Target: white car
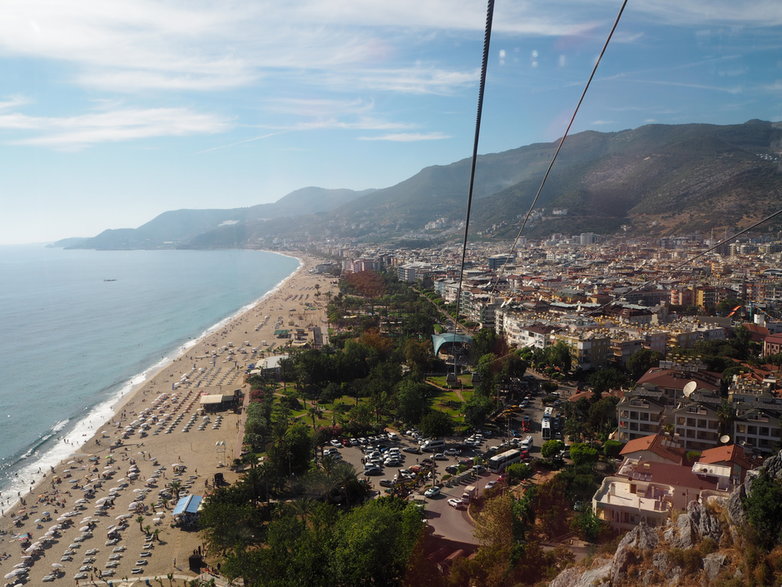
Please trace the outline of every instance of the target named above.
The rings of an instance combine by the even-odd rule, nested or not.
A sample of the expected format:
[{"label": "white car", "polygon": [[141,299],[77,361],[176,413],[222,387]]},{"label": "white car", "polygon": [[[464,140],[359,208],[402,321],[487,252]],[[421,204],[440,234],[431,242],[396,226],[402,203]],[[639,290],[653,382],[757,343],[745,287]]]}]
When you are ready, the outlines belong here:
[{"label": "white car", "polygon": [[457,509],[461,509],[465,506],[464,502],[459,498],[449,498],[447,501],[448,505],[449,505]]}]

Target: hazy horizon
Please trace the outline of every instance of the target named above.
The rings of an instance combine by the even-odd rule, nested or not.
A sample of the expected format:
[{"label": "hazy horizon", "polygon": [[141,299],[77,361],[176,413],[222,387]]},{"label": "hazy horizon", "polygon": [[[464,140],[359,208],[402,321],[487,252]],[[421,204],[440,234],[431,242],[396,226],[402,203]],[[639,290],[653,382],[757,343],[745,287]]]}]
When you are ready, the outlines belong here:
[{"label": "hazy horizon", "polygon": [[[135,228],[170,209],[233,208],[272,202],[303,186],[357,189],[390,187],[430,165],[448,164],[468,156],[471,149],[486,3],[466,0],[382,3],[372,1],[338,4],[324,0],[302,0],[281,4],[253,1],[188,3],[121,0],[58,5],[37,0],[8,0],[0,27],[0,55],[6,74],[0,94],[0,147],[7,168],[0,181],[4,213],[0,222],[0,244],[52,242],[66,237],[95,235],[108,228]],[[651,123],[741,123],[751,119],[782,120],[782,77],[778,60],[782,37],[782,6],[769,1],[740,6],[726,2],[656,0],[627,8],[573,130],[615,131]],[[560,137],[619,8],[620,2],[561,0],[544,6],[496,4],[480,151],[487,154]]]}]

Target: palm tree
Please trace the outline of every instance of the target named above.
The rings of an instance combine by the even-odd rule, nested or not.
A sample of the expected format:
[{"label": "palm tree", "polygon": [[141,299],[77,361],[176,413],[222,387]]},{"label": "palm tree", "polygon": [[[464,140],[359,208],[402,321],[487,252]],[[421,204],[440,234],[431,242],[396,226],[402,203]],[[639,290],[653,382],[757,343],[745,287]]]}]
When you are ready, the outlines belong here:
[{"label": "palm tree", "polygon": [[142,524],[145,518],[143,515],[138,515],[135,520],[139,523],[139,524],[140,529],[143,533],[144,529],[142,525]]},{"label": "palm tree", "polygon": [[717,410],[718,422],[718,431],[720,436],[732,434],[733,423],[736,417],[736,411],[733,405],[726,400],[723,400]]},{"label": "palm tree", "polygon": [[179,494],[182,486],[181,481],[175,479],[170,482],[168,486],[171,491],[172,491],[175,501],[179,499]]}]

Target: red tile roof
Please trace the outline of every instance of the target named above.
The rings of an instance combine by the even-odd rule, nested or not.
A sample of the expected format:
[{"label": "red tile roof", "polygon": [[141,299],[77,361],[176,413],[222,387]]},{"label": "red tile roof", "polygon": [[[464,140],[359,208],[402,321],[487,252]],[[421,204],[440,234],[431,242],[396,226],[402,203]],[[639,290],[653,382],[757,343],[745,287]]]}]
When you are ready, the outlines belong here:
[{"label": "red tile roof", "polygon": [[682,456],[676,451],[663,445],[663,436],[659,434],[655,434],[631,440],[621,450],[620,455],[625,456],[639,452],[645,451],[649,451],[666,460],[678,465],[682,463]]},{"label": "red tile roof", "polygon": [[716,447],[709,449],[703,451],[698,461],[705,464],[729,463],[736,464],[744,469],[748,470],[752,468],[751,464],[747,458],[743,447],[733,444]]},{"label": "red tile roof", "polygon": [[677,464],[653,462],[647,463],[643,462],[635,470],[650,474],[652,482],[661,483],[681,488],[685,487],[702,490],[703,489],[716,489],[717,485],[717,478],[694,473],[690,467]]},{"label": "red tile roof", "polygon": [[664,388],[682,390],[687,383],[692,380],[697,381],[699,389],[705,389],[711,391],[715,391],[719,389],[720,374],[707,371],[702,373],[699,372],[683,374],[675,370],[656,367],[652,367],[637,382],[637,386],[645,383]]}]

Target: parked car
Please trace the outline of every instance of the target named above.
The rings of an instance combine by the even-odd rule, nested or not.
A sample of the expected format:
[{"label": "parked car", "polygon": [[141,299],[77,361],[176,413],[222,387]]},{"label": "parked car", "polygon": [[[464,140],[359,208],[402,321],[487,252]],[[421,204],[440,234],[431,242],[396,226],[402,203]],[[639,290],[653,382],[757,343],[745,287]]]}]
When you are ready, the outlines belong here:
[{"label": "parked car", "polygon": [[463,501],[459,498],[449,498],[447,502],[448,504],[449,505],[457,509],[461,509],[461,508],[465,507],[465,505]]},{"label": "parked car", "polygon": [[449,448],[444,451],[445,456],[446,455],[451,456],[457,456],[459,455],[461,451],[459,449],[455,448]]},{"label": "parked car", "polygon": [[442,453],[437,453],[434,455],[434,459],[437,460],[447,460],[448,457],[444,454]]},{"label": "parked car", "polygon": [[447,473],[454,474],[458,473],[459,469],[457,465],[448,465],[448,466],[444,468]]},{"label": "parked car", "polygon": [[382,473],[382,469],[378,467],[374,466],[370,466],[370,467],[364,469],[364,474],[368,476],[381,475]]}]

